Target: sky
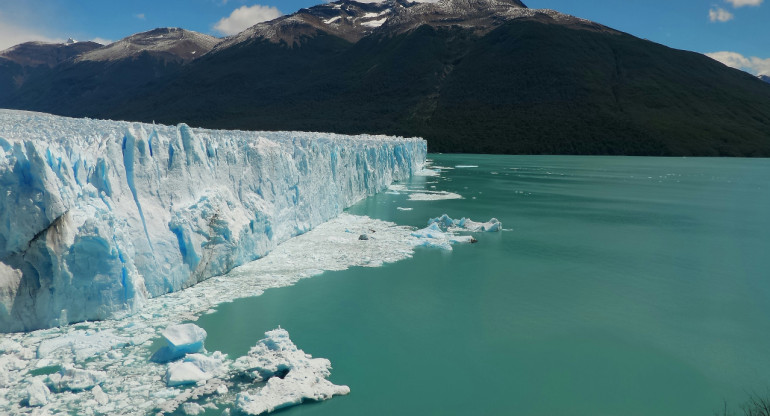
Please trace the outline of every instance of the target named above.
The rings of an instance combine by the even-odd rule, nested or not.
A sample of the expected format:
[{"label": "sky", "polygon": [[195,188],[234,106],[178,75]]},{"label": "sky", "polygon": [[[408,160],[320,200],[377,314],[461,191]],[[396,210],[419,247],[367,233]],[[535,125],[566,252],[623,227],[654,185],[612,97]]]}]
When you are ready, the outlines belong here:
[{"label": "sky", "polygon": [[[108,43],[136,33],[159,27],[179,27],[220,37],[237,33],[248,26],[324,2],[323,0],[35,0],[0,0],[0,50],[29,40],[62,41],[70,38]],[[531,8],[547,8],[595,21],[630,34],[675,48],[704,53],[731,66],[739,68],[756,75],[770,75],[770,0],[622,0],[522,0]]]}]

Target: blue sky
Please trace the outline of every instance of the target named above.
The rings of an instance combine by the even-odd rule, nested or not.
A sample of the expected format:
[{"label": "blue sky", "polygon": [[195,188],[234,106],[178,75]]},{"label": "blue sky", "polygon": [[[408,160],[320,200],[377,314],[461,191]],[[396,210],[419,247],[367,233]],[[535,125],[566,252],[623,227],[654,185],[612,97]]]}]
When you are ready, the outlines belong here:
[{"label": "blue sky", "polygon": [[[113,41],[135,33],[158,27],[178,27],[219,36],[234,32],[261,19],[271,18],[323,2],[323,0],[95,0],[0,0],[0,50],[27,40],[43,40],[58,41],[71,37],[81,40]],[[595,0],[587,1],[565,0],[523,0],[530,8],[548,8],[592,20],[628,33],[676,48],[706,53],[724,62],[756,74],[770,74],[770,1],[758,0]]]}]

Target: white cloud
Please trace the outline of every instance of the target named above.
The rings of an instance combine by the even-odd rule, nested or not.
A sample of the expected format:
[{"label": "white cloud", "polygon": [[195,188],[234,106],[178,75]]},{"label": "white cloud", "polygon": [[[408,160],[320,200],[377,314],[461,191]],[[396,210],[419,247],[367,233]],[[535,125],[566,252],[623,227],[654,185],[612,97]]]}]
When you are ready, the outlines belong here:
[{"label": "white cloud", "polygon": [[55,42],[63,42],[63,39],[53,38],[49,37],[34,30],[14,24],[6,22],[0,14],[0,51],[4,50],[21,43],[32,41]]},{"label": "white cloud", "polygon": [[725,1],[733,5],[733,7],[737,8],[745,6],[759,6],[764,1],[762,0],[727,0]]},{"label": "white cloud", "polygon": [[143,13],[138,13],[140,14],[135,14],[134,17],[141,20],[146,20],[146,15]]},{"label": "white cloud", "polygon": [[720,52],[706,53],[706,55],[728,66],[746,71],[755,75],[766,75],[770,76],[770,58],[748,57],[736,52],[724,51],[718,51]]},{"label": "white cloud", "polygon": [[276,7],[257,5],[252,6],[243,6],[233,11],[228,17],[220,19],[214,26],[215,30],[225,35],[233,35],[238,33],[249,27],[261,22],[272,20],[283,15]]},{"label": "white cloud", "polygon": [[[733,19],[734,15],[728,11],[719,7],[709,9],[709,18],[711,22],[725,22]],[[743,0],[736,0],[741,1]]]}]

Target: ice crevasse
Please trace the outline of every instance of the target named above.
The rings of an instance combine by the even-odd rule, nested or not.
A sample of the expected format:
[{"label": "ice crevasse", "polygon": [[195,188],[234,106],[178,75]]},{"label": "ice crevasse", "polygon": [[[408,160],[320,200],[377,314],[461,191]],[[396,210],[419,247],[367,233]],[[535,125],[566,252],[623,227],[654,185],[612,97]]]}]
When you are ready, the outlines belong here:
[{"label": "ice crevasse", "polygon": [[251,132],[196,129],[183,124],[176,126],[70,118],[0,109],[0,267],[0,332],[31,330],[80,321],[112,318],[141,309],[143,300],[187,287],[264,255],[281,242],[305,232],[335,216],[360,199],[385,189],[392,181],[404,179],[423,167],[427,150],[426,142],[418,138],[290,132]]}]

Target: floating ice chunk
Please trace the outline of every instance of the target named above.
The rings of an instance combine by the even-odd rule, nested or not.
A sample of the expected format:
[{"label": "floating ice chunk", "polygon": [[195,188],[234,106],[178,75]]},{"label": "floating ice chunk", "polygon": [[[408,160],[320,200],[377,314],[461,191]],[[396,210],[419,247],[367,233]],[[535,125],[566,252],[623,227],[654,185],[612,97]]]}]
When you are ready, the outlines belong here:
[{"label": "floating ice chunk", "polygon": [[287,330],[279,328],[265,333],[266,338],[260,341],[249,351],[248,355],[237,359],[232,367],[256,380],[268,380],[265,385],[250,392],[242,392],[237,395],[236,405],[239,410],[250,415],[256,415],[299,404],[306,400],[322,401],[337,395],[347,395],[350,391],[349,387],[334,385],[326,379],[330,374],[331,362],[322,358],[314,358],[298,348],[290,339]]},{"label": "floating ice chunk", "polygon": [[226,357],[218,351],[210,356],[199,354],[187,354],[182,362],[177,362],[169,363],[165,379],[167,386],[172,387],[191,384],[195,384],[225,374],[229,367],[226,363]]},{"label": "floating ice chunk", "polygon": [[168,345],[155,352],[151,358],[151,361],[162,363],[176,360],[189,353],[195,353],[203,351],[205,339],[207,335],[206,331],[196,325],[191,323],[168,326],[161,334],[166,340]]},{"label": "floating ice chunk", "polygon": [[435,247],[447,250],[452,250],[451,244],[458,243],[474,243],[478,241],[473,237],[468,235],[455,235],[454,232],[465,231],[470,231],[474,232],[485,231],[500,231],[501,223],[494,218],[488,222],[484,223],[478,223],[464,218],[460,220],[453,220],[445,214],[440,217],[430,219],[426,228],[421,229],[411,232],[412,246]]},{"label": "floating ice chunk", "polygon": [[59,372],[48,376],[48,383],[54,391],[70,391],[77,392],[90,389],[105,380],[107,376],[107,372],[79,369],[75,368],[70,365],[64,365]]},{"label": "floating ice chunk", "polygon": [[217,376],[223,374],[228,370],[228,366],[226,364],[226,356],[217,350],[210,357],[202,354],[189,354],[184,357],[184,362],[192,363],[205,373],[213,376]]},{"label": "floating ice chunk", "polygon": [[199,382],[207,380],[211,377],[205,373],[196,365],[194,363],[182,361],[183,362],[177,362],[169,363],[165,379],[166,385],[169,387],[173,387],[191,384],[196,384]]},{"label": "floating ice chunk", "polygon": [[413,209],[414,208],[406,207],[397,207],[397,210],[402,211],[412,211]]},{"label": "floating ice chunk", "polygon": [[447,237],[445,232],[441,229],[437,223],[430,223],[427,228],[420,229],[415,231],[411,233],[412,236],[423,239],[442,239]]},{"label": "floating ice chunk", "polygon": [[444,200],[463,199],[463,197],[456,193],[444,191],[438,191],[434,192],[423,192],[413,193],[409,195],[409,200],[416,201],[429,201]]},{"label": "floating ice chunk", "polygon": [[99,385],[97,385],[93,387],[91,391],[94,397],[94,398],[99,405],[105,405],[109,402],[109,398],[107,394],[103,392],[103,391]]},{"label": "floating ice chunk", "polygon": [[469,219],[466,219],[462,222],[461,227],[469,231],[474,232],[497,232],[502,230],[502,223],[495,218],[493,218],[486,222],[475,222]]},{"label": "floating ice chunk", "polygon": [[477,168],[480,166],[476,165],[455,165],[455,168]]},{"label": "floating ice chunk", "polygon": [[439,226],[442,230],[457,231],[484,232],[496,232],[502,230],[502,223],[495,218],[493,218],[486,222],[475,222],[468,218],[462,218],[458,220],[450,218],[447,214],[443,214],[441,217],[433,218],[428,221],[429,225],[435,224]]},{"label": "floating ice chunk", "polygon": [[186,415],[190,416],[194,416],[199,415],[205,412],[205,408],[196,403],[190,402],[182,404],[182,412]]},{"label": "floating ice chunk", "polygon": [[463,235],[465,236],[454,236],[449,238],[450,242],[453,243],[474,243],[478,241],[473,237],[468,235]]},{"label": "floating ice chunk", "polygon": [[47,404],[50,397],[51,397],[51,393],[47,386],[38,378],[34,378],[31,382],[27,388],[28,400],[28,405],[34,407],[43,406]]}]

